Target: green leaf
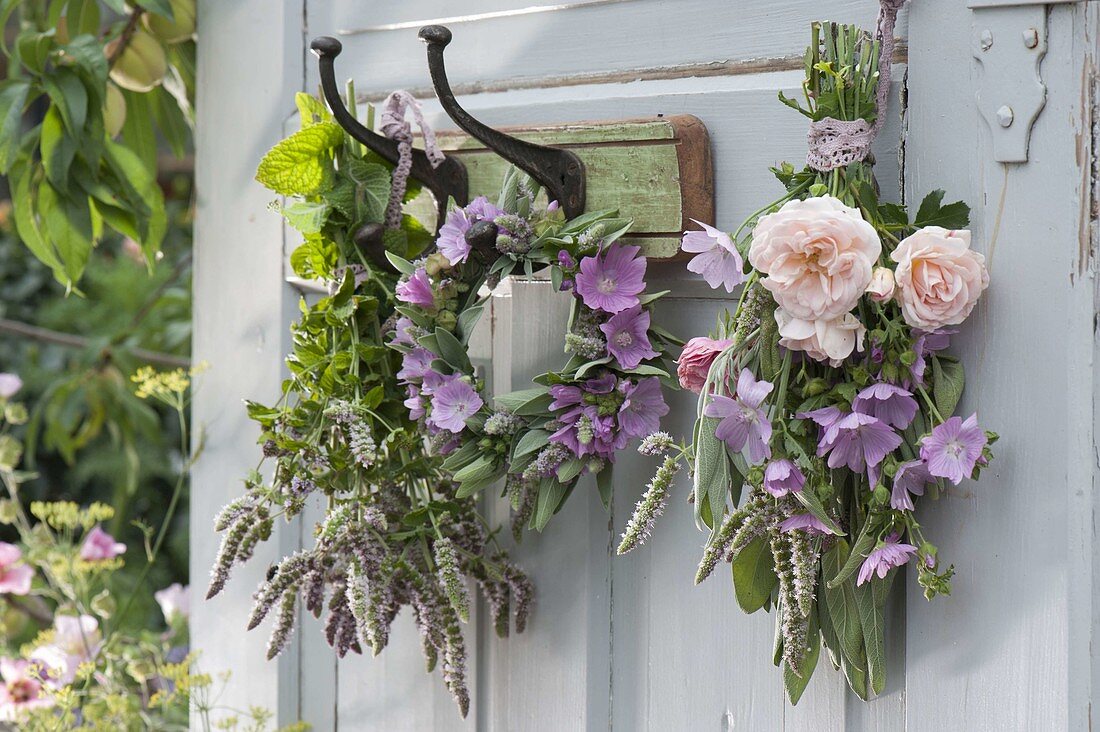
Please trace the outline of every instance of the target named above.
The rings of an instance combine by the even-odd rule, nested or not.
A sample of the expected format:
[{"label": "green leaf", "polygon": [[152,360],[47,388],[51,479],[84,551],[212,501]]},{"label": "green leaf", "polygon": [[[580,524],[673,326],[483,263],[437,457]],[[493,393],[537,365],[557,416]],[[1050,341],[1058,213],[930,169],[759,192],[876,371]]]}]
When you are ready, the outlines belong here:
[{"label": "green leaf", "polygon": [[479,321],[484,309],[484,304],[480,304],[463,310],[457,318],[457,328],[460,335],[460,340],[464,345],[468,343],[474,329]]},{"label": "green leaf", "polygon": [[481,456],[454,474],[453,479],[462,485],[456,493],[457,497],[461,498],[469,496],[495,481],[499,471],[499,467],[493,457],[487,456]]},{"label": "green leaf", "polygon": [[296,275],[305,279],[330,279],[336,264],[337,254],[335,244],[329,240],[319,237],[310,237],[293,251],[290,257],[290,264]]},{"label": "green leaf", "polygon": [[829,580],[829,586],[834,587],[838,586],[849,577],[854,574],[874,546],[876,540],[875,531],[872,526],[872,522],[869,518],[864,524],[861,531],[844,564],[836,576]]},{"label": "green leaf", "polygon": [[438,355],[448,364],[458,372],[470,374],[474,371],[465,348],[459,340],[450,332],[442,328],[437,328],[435,332],[436,342],[439,348]]},{"label": "green leaf", "polygon": [[893,578],[896,574],[896,570],[891,570],[885,579],[874,577],[866,584],[854,587],[855,598],[863,631],[863,637],[868,665],[868,674],[870,682],[870,689],[876,694],[881,693],[885,687],[886,677],[886,665],[884,644],[885,604]]},{"label": "green leaf", "polygon": [[820,656],[821,638],[815,615],[811,614],[807,640],[808,646],[806,653],[802,660],[798,675],[785,661],[783,665],[783,673],[784,685],[788,698],[792,705],[797,705],[807,686],[816,668]]},{"label": "green leaf", "polygon": [[964,366],[961,362],[933,357],[932,361],[933,369],[933,383],[934,399],[937,409],[944,419],[948,419],[953,415],[964,390],[965,382]]},{"label": "green leaf", "polygon": [[95,34],[99,32],[101,17],[98,2],[94,0],[69,0],[66,12],[66,24],[71,38],[81,34]]},{"label": "green leaf", "polygon": [[63,67],[56,70],[54,74],[44,77],[43,85],[53,105],[59,110],[68,134],[74,137],[79,137],[83,131],[88,111],[88,93],[83,83],[73,70]]},{"label": "green leaf", "polygon": [[297,92],[295,96],[295,103],[300,115],[300,123],[302,128],[323,122],[328,122],[332,121],[332,115],[324,104],[317,98],[312,95],[302,92]]},{"label": "green leaf", "polygon": [[40,150],[43,165],[47,178],[57,189],[66,190],[69,183],[69,170],[77,151],[77,144],[75,139],[67,135],[58,107],[51,105],[44,118],[41,127]]},{"label": "green leaf", "polygon": [[713,523],[725,512],[725,497],[730,485],[731,472],[725,444],[714,435],[720,420],[712,417],[701,417],[697,425],[697,434],[695,442],[694,505],[696,521],[701,520],[704,506],[708,509]]},{"label": "green leaf", "polygon": [[38,198],[38,209],[45,235],[55,248],[69,283],[75,283],[80,277],[87,263],[92,247],[90,211],[87,198],[83,196],[75,200],[63,199],[51,185],[44,183],[39,187]]},{"label": "green leaf", "polygon": [[387,260],[402,274],[411,275],[415,273],[416,267],[409,261],[391,252],[386,251]]},{"label": "green leaf", "polygon": [[511,451],[512,461],[542,449],[549,443],[550,432],[543,430],[535,429],[523,433]]},{"label": "green leaf", "polygon": [[778,580],[774,567],[774,560],[766,537],[762,536],[753,540],[738,553],[732,564],[732,573],[736,599],[743,611],[750,614],[764,607],[769,600]]},{"label": "green leaf", "polygon": [[551,477],[540,482],[535,513],[532,520],[534,528],[541,532],[562,503],[568,492],[569,486],[561,483],[555,478]]},{"label": "green leaf", "polygon": [[519,410],[534,402],[541,402],[545,400],[550,400],[545,402],[548,407],[551,400],[548,387],[535,387],[494,396],[494,400],[498,407],[514,413],[519,414]]},{"label": "green leaf", "polygon": [[610,510],[611,502],[613,491],[613,464],[608,463],[600,472],[596,474],[596,480],[598,492],[605,510]]},{"label": "green leaf", "polygon": [[945,190],[934,190],[924,198],[917,212],[913,225],[918,228],[929,226],[938,226],[947,229],[959,229],[966,228],[969,223],[969,207],[965,202],[959,201],[942,206]]},{"label": "green leaf", "polygon": [[17,79],[3,82],[0,86],[0,174],[7,174],[14,162],[19,149],[22,114],[31,87],[27,81]]},{"label": "green leaf", "polygon": [[809,490],[805,490],[794,493],[798,501],[829,529],[830,532],[837,536],[845,536],[845,533],[832,519],[825,510],[819,499]]},{"label": "green leaf", "polygon": [[389,198],[391,180],[389,169],[377,163],[369,163],[359,159],[352,158],[348,163],[346,171],[355,184],[356,210],[356,221],[382,222]]},{"label": "green leaf", "polygon": [[443,468],[447,471],[453,473],[472,463],[475,459],[479,457],[480,449],[476,441],[466,442],[455,451],[446,456],[443,462]]},{"label": "green leaf", "polygon": [[140,236],[139,241],[146,260],[150,265],[154,262],[167,229],[167,216],[162,192],[153,175],[133,152],[123,145],[108,141],[105,148],[105,159],[119,187],[119,191],[139,215]]},{"label": "green leaf", "polygon": [[168,144],[176,158],[181,159],[187,154],[188,146],[191,137],[193,122],[179,103],[178,99],[163,85],[150,92],[152,100],[152,110],[157,127]]},{"label": "green leaf", "polygon": [[831,580],[836,578],[849,557],[848,543],[840,538],[833,547],[822,557],[822,573],[825,578],[830,580],[830,584],[825,587],[824,594],[831,625],[838,643],[832,650],[838,654],[848,666],[862,671],[866,671],[866,659],[864,651],[862,623],[855,594],[854,581],[845,581],[831,587]]},{"label": "green leaf", "polygon": [[36,74],[40,74],[44,72],[49,53],[54,44],[54,35],[52,31],[42,33],[26,32],[20,33],[15,42],[20,60],[26,68]]},{"label": "green leaf", "polygon": [[275,192],[284,195],[314,195],[331,184],[333,173],[331,151],[343,143],[344,135],[342,128],[334,123],[321,123],[299,130],[277,144],[264,156],[257,170],[256,180]]},{"label": "green leaf", "polygon": [[556,470],[556,476],[559,482],[563,483],[567,483],[571,481],[579,475],[585,466],[585,461],[579,458],[570,458],[560,464]]},{"label": "green leaf", "polygon": [[297,200],[284,207],[280,207],[280,211],[291,227],[306,235],[318,234],[324,225],[330,209],[329,204],[322,202],[313,202]]},{"label": "green leaf", "polygon": [[170,0],[136,0],[136,4],[148,11],[155,13],[169,19],[174,19],[174,13]]}]

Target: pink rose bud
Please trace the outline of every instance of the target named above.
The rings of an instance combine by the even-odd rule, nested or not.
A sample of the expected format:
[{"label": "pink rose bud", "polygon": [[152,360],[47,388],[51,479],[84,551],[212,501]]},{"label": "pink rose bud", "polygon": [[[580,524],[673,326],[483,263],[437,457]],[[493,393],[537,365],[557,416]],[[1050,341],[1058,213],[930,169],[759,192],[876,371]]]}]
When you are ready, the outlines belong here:
[{"label": "pink rose bud", "polygon": [[698,394],[702,392],[710,368],[717,355],[732,344],[732,340],[716,340],[705,337],[696,337],[686,343],[677,362],[677,373],[681,387]]},{"label": "pink rose bud", "polygon": [[877,267],[873,272],[871,282],[867,288],[866,292],[871,299],[876,302],[884,302],[888,301],[893,297],[895,289],[895,279],[892,270],[886,267]]}]

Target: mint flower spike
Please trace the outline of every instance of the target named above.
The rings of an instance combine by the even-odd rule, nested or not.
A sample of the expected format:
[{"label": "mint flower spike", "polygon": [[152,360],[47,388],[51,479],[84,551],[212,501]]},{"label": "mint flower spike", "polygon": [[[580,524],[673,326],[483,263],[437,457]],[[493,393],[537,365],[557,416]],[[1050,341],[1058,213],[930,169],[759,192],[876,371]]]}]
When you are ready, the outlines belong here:
[{"label": "mint flower spike", "polygon": [[623,555],[643,544],[648,538],[656,520],[664,511],[672,481],[681,466],[677,456],[668,456],[657,471],[643,496],[637,504],[634,512],[623,534],[617,551],[617,555]]}]

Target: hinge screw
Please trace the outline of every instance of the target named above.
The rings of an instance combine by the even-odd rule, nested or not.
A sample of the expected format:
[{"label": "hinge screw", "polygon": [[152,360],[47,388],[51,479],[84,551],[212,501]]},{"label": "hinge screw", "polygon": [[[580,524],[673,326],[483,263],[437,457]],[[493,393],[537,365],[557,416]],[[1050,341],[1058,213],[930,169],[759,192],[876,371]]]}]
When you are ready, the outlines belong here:
[{"label": "hinge screw", "polygon": [[980,37],[980,46],[982,51],[987,51],[993,46],[993,36],[990,30],[986,29],[981,32]]},{"label": "hinge screw", "polygon": [[1014,113],[1011,107],[1007,105],[1002,105],[996,112],[997,119],[1000,125],[1005,128],[1011,126],[1014,120]]},{"label": "hinge screw", "polygon": [[1039,42],[1038,31],[1034,28],[1028,28],[1023,34],[1024,43],[1027,48],[1032,49],[1036,48]]}]

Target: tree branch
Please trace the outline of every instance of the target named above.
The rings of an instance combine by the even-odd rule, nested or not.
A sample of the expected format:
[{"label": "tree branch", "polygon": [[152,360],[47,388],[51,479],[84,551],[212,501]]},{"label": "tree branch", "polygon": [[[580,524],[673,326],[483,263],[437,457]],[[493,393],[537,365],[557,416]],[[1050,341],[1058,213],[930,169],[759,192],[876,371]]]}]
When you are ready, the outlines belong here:
[{"label": "tree branch", "polygon": [[[91,342],[87,337],[52,330],[8,319],[0,318],[0,333],[6,333],[42,342],[74,348],[88,348]],[[150,364],[174,368],[188,368],[191,364],[191,359],[140,348],[125,349],[136,359]]]}]

